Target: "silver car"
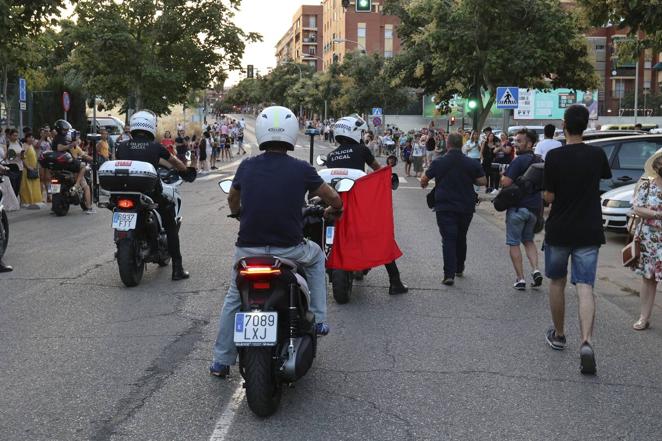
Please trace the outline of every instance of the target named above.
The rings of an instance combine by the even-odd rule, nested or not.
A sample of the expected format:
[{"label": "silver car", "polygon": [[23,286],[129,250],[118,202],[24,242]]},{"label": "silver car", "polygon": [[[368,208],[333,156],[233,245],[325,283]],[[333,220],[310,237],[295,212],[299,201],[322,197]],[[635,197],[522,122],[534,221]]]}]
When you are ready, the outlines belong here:
[{"label": "silver car", "polygon": [[636,184],[628,184],[602,194],[601,199],[601,207],[602,211],[603,227],[625,232],[627,228],[627,221],[632,209],[632,201]]}]

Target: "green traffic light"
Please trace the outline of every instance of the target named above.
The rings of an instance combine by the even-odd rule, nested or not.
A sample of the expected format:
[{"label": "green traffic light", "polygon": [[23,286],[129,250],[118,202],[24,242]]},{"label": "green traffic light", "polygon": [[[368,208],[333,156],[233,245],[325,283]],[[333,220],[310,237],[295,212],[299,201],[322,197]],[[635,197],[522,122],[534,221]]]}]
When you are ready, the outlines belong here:
[{"label": "green traffic light", "polygon": [[469,109],[476,109],[478,104],[476,100],[469,100],[468,105]]}]

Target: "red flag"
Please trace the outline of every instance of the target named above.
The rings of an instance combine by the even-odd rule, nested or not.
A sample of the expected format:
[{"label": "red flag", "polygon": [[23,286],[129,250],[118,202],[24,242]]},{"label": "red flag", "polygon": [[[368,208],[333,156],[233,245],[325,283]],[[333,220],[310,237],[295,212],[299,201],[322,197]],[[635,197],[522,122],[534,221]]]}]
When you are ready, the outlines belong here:
[{"label": "red flag", "polygon": [[344,212],[340,219],[336,222],[333,246],[327,264],[328,268],[357,271],[373,268],[393,261],[403,254],[400,250],[395,240],[392,201],[392,193],[391,182],[392,171],[391,167],[385,167],[357,180],[349,192],[341,193],[344,206]]}]

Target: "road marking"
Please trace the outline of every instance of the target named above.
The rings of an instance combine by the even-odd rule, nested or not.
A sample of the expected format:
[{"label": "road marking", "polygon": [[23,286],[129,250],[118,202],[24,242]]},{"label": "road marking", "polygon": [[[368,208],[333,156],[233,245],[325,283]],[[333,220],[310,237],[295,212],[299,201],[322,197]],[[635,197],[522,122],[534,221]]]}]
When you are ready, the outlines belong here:
[{"label": "road marking", "polygon": [[239,160],[224,166],[219,167],[213,172],[201,177],[196,179],[198,181],[203,181],[210,180],[216,178],[222,178],[221,174],[217,173],[217,172],[235,167],[248,157],[249,156],[245,156]]},{"label": "road marking", "polygon": [[240,382],[237,386],[225,408],[216,423],[214,430],[209,439],[209,441],[224,441],[231,427],[238,408],[244,396],[243,389]]},{"label": "road marking", "polygon": [[407,179],[404,177],[400,176],[399,178],[399,182],[404,184],[408,183]]}]

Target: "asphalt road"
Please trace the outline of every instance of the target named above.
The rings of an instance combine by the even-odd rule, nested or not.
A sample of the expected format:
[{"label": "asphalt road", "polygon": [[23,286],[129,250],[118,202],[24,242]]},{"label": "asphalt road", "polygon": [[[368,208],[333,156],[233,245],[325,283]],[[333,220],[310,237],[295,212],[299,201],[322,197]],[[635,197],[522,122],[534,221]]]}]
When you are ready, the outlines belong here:
[{"label": "asphalt road", "polygon": [[[265,420],[254,417],[245,403],[238,371],[225,381],[207,375],[220,310],[228,283],[237,225],[228,215],[226,198],[215,185],[219,177],[232,175],[235,165],[183,187],[185,219],[181,233],[184,262],[193,275],[188,281],[170,282],[170,269],[149,265],[140,287],[128,289],[122,286],[114,260],[110,212],[103,210],[89,217],[75,207],[66,218],[53,217],[47,210],[11,214],[11,239],[7,260],[16,271],[0,275],[0,437],[5,440],[441,440],[590,440],[662,440],[662,315],[658,309],[649,332],[637,333],[629,329],[638,308],[638,298],[605,284],[599,285],[595,346],[599,370],[595,378],[580,375],[575,295],[568,295],[568,349],[562,353],[550,350],[544,342],[544,332],[550,322],[545,283],[542,290],[514,291],[502,228],[486,216],[475,215],[469,235],[469,253],[466,276],[450,288],[441,286],[441,245],[433,214],[425,207],[424,194],[413,177],[404,179],[394,198],[397,239],[405,255],[397,262],[411,293],[389,298],[387,273],[380,267],[356,284],[350,305],[337,305],[329,295],[330,335],[322,339],[312,371],[284,395],[279,413]],[[308,149],[297,148],[295,155],[307,159]],[[247,141],[255,145],[250,129]]]}]

